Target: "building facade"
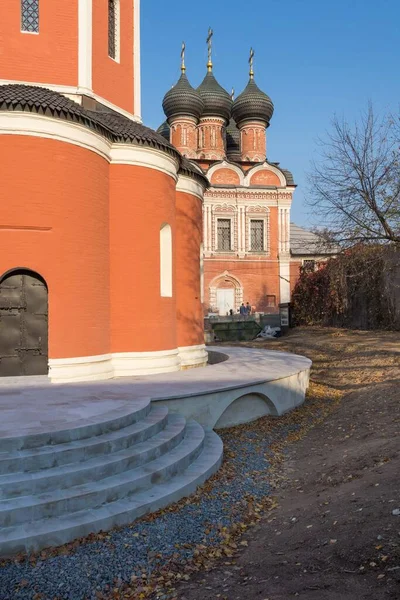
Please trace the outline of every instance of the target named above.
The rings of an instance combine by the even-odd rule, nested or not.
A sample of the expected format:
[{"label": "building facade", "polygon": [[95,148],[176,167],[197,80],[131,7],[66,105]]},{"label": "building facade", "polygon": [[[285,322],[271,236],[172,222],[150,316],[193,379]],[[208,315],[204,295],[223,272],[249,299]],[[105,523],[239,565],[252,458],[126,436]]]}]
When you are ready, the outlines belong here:
[{"label": "building facade", "polygon": [[0,153],[1,175],[0,198],[0,376],[46,374],[54,381],[77,381],[175,370],[205,364],[200,283],[200,260],[203,192],[208,184],[200,169],[185,159],[166,139],[140,123],[140,43],[139,0],[71,0],[61,4],[52,0],[18,0],[0,5]]},{"label": "building facade", "polygon": [[209,53],[206,77],[196,90],[187,80],[183,49],[182,57],[182,74],[178,82],[164,97],[163,106],[167,121],[157,130],[185,156],[200,167],[211,184],[204,195],[203,214],[203,310],[223,315],[238,311],[241,304],[249,302],[255,312],[277,312],[280,303],[290,301],[291,260],[290,253],[290,212],[295,186],[292,175],[289,171],[267,160],[267,132],[274,109],[271,99],[259,89],[254,79],[252,50],[250,57],[250,74],[247,88],[234,100],[219,84],[214,76],[211,55],[211,30],[208,37]]}]

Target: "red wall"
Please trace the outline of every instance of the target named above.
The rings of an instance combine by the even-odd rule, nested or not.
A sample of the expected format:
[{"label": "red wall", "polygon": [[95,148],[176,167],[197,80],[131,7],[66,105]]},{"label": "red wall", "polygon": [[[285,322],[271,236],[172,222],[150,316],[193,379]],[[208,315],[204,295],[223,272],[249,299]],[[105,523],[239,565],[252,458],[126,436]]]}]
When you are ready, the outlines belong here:
[{"label": "red wall", "polygon": [[[205,259],[205,297],[204,308],[206,313],[210,306],[209,292],[210,282],[216,277],[223,274],[225,270],[228,271],[229,275],[237,278],[243,286],[243,299],[244,303],[249,302],[257,312],[275,312],[274,307],[268,306],[266,295],[276,295],[276,306],[278,306],[280,300],[279,281],[279,265],[277,260],[269,262],[251,262],[244,259],[239,262],[229,261],[209,260]],[[234,287],[230,284],[225,284],[223,276],[216,287]]]},{"label": "red wall", "polygon": [[120,61],[117,62],[108,56],[108,0],[93,0],[93,68],[92,77],[93,89],[95,93],[130,113],[134,113],[134,77],[133,54],[133,35],[134,21],[132,0],[120,0]]},{"label": "red wall", "polygon": [[40,0],[39,25],[39,34],[21,32],[21,23],[20,0],[2,0],[0,4],[0,78],[20,81],[74,86],[78,85],[78,0],[69,0],[65,2],[55,2],[55,0]]},{"label": "red wall", "polygon": [[204,343],[203,321],[200,284],[200,248],[202,237],[202,202],[195,196],[181,192],[176,192],[176,249],[177,253],[176,286],[177,321],[177,339],[179,347],[198,345]]},{"label": "red wall", "polygon": [[[175,182],[170,176],[152,169],[125,165],[110,165],[110,216],[111,294],[111,352],[141,352],[173,349],[177,347],[176,330],[176,301],[175,278],[176,267]],[[173,253],[173,297],[160,297],[160,227],[167,222],[172,227]]]},{"label": "red wall", "polygon": [[32,137],[1,135],[0,140],[0,155],[2,178],[0,190],[0,274],[17,267],[25,267],[37,272],[46,280],[49,292],[49,358],[61,358],[95,355],[109,353],[109,264],[108,193],[108,163],[96,154],[73,145],[51,140]]}]

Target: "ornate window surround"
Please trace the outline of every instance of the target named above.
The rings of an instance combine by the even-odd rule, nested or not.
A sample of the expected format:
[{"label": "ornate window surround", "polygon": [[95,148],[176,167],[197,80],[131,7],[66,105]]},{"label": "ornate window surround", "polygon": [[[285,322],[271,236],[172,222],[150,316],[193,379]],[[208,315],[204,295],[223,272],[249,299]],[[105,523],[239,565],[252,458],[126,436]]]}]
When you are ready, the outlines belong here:
[{"label": "ornate window surround", "polygon": [[[246,206],[246,238],[245,245],[246,253],[253,255],[270,255],[270,227],[269,210],[267,207],[259,206]],[[264,239],[264,249],[261,251],[256,251],[251,249],[251,220],[262,220],[264,223],[263,231]]]},{"label": "ornate window surround", "polygon": [[[234,206],[225,204],[212,207],[212,238],[211,249],[212,253],[223,254],[230,254],[235,252],[237,247],[237,225],[236,210]],[[231,222],[231,250],[218,250],[218,233],[217,229],[218,223],[218,219],[229,219]]]}]

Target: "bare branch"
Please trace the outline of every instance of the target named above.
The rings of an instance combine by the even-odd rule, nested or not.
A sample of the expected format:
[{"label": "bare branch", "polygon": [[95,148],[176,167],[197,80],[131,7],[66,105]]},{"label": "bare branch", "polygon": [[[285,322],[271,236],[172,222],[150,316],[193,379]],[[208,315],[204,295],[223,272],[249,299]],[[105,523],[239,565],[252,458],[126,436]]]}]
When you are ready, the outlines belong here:
[{"label": "bare branch", "polygon": [[318,215],[323,225],[329,228],[333,242],[349,245],[357,242],[400,243],[400,121],[398,116],[385,115],[381,118],[377,118],[370,104],[358,121],[352,127],[342,118],[334,116],[331,131],[326,134],[325,139],[319,141],[320,153],[319,160],[313,163],[309,179],[309,194],[308,203],[313,209],[314,214]]}]

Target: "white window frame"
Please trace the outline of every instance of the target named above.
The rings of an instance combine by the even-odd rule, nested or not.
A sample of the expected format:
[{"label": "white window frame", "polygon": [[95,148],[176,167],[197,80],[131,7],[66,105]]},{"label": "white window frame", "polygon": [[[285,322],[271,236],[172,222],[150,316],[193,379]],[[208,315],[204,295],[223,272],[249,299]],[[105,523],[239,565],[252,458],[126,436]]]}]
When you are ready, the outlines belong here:
[{"label": "white window frame", "polygon": [[[261,214],[251,214],[247,216],[247,245],[246,252],[253,254],[262,254],[264,255],[269,253],[269,243],[268,245],[269,237],[269,230],[268,232],[269,224],[269,215]],[[252,250],[251,245],[251,221],[263,221],[263,250]]]},{"label": "white window frame", "polygon": [[161,297],[172,297],[173,293],[173,255],[172,232],[171,226],[167,223],[163,223],[160,229],[160,293]]}]

